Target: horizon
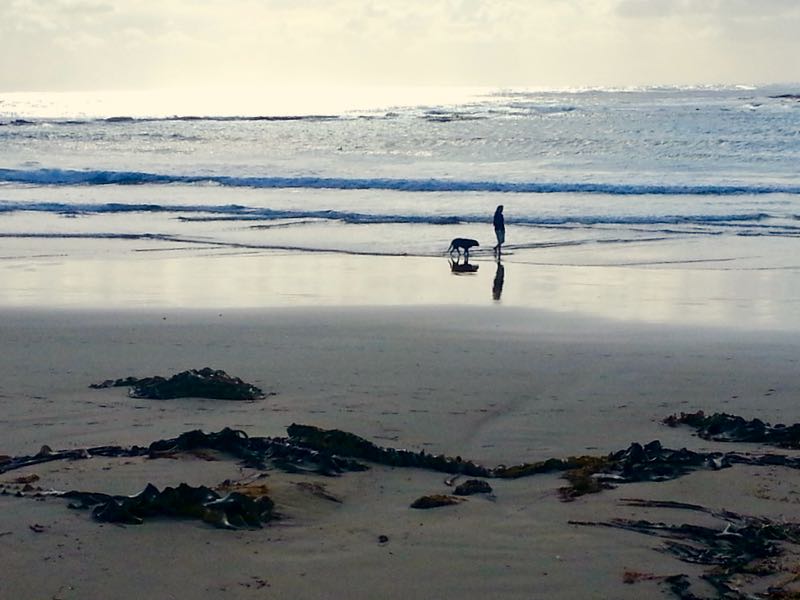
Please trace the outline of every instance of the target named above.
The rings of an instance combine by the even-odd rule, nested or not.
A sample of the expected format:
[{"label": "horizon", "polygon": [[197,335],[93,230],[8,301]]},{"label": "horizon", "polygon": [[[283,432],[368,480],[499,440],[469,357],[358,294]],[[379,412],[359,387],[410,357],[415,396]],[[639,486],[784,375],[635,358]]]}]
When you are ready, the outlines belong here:
[{"label": "horizon", "polygon": [[146,90],[76,90],[0,92],[0,117],[9,118],[53,119],[121,117],[144,118],[191,117],[329,116],[445,106],[483,106],[522,99],[544,103],[563,101],[568,96],[580,97],[585,94],[691,94],[760,93],[764,95],[796,94],[800,83],[776,83],[760,85],[716,83],[693,85],[618,86],[609,87],[595,86],[549,88],[538,86],[495,87],[489,86],[450,86],[328,85],[248,86],[163,88]]}]

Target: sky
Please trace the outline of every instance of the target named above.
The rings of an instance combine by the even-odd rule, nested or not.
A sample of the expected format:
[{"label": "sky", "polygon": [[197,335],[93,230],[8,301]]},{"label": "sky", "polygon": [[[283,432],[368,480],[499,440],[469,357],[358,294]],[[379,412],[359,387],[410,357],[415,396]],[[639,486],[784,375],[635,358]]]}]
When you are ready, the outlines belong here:
[{"label": "sky", "polygon": [[230,85],[346,85],[544,87],[791,83],[800,81],[800,0],[0,0],[0,91],[77,91]]}]

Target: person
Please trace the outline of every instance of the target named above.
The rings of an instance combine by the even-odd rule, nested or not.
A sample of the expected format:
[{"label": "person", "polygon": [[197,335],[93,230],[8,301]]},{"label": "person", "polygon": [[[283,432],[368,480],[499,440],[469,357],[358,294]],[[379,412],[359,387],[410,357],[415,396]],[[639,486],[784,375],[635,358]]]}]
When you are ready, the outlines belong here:
[{"label": "person", "polygon": [[504,207],[503,205],[498,205],[493,218],[493,225],[497,240],[497,244],[494,248],[495,254],[499,256],[501,251],[501,247],[505,240],[505,227],[503,211]]}]

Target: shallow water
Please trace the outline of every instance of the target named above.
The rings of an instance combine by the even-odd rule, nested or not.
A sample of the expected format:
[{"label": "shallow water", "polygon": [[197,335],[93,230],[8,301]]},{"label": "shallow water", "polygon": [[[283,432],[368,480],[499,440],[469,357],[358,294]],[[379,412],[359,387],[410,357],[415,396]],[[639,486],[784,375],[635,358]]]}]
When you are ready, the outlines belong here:
[{"label": "shallow water", "polygon": [[[794,321],[800,205],[800,102],[774,87],[558,91],[480,90],[409,94],[363,99],[360,106],[322,97],[294,108],[274,102],[206,103],[187,97],[127,94],[0,94],[0,302],[5,305],[92,304],[248,306],[300,303],[495,303],[491,291],[494,278],[492,214],[498,203],[505,206],[507,233],[503,263],[508,281],[501,303],[590,312],[623,318],[658,320],[690,315],[693,321],[750,322],[773,328]],[[471,254],[480,271],[473,275],[452,276],[445,252],[453,237],[472,237],[482,244]],[[406,257],[371,266],[360,255]]]}]

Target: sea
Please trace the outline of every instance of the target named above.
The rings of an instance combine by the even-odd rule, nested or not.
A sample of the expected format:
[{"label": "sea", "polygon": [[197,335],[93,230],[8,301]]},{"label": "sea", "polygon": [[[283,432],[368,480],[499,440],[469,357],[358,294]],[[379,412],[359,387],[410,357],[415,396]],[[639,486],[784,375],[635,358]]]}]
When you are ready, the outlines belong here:
[{"label": "sea", "polygon": [[618,269],[634,269],[638,275],[655,270],[691,271],[700,283],[720,271],[780,273],[780,296],[789,300],[800,288],[795,277],[800,270],[800,85],[562,89],[412,88],[291,88],[165,90],[144,92],[0,93],[0,263],[5,263],[5,295],[25,304],[24,283],[13,278],[34,268],[112,257],[119,264],[190,256],[211,265],[215,257],[247,256],[398,257],[411,262],[426,258],[447,267],[449,240],[463,236],[480,242],[469,259],[495,275],[493,212],[503,204],[507,231],[502,261],[506,268],[516,265],[593,269],[592,280],[614,279]]}]

